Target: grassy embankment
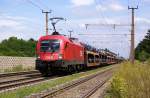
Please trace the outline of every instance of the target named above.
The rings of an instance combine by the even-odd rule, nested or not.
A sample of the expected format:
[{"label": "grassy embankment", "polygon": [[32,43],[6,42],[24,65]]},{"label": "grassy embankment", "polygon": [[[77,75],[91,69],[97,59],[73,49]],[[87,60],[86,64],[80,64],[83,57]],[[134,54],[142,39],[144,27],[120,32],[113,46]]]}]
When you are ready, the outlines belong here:
[{"label": "grassy embankment", "polygon": [[108,67],[103,67],[92,70],[90,70],[86,72],[75,73],[75,74],[65,76],[55,79],[46,81],[46,82],[41,83],[37,85],[34,85],[26,87],[20,88],[16,90],[4,93],[0,93],[0,98],[22,98],[29,95],[33,93],[36,93],[42,91],[46,89],[51,88],[57,85],[58,85],[74,80],[88,75],[97,73],[98,72],[102,71],[107,68],[111,68],[113,66],[106,66]]},{"label": "grassy embankment", "polygon": [[124,62],[122,65],[115,74],[111,82],[111,84],[110,88],[108,88],[105,98],[150,98],[150,59],[145,63],[136,62],[134,65],[132,65],[128,62]]}]

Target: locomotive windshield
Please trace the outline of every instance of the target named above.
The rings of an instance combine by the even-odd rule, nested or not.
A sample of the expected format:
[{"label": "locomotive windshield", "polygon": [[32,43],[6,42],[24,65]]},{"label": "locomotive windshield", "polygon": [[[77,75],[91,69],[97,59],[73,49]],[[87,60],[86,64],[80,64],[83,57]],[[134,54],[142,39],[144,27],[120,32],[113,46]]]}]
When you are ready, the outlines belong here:
[{"label": "locomotive windshield", "polygon": [[41,45],[40,46],[42,47],[40,48],[41,52],[58,52],[60,48],[60,41],[58,40],[45,40],[41,41]]}]

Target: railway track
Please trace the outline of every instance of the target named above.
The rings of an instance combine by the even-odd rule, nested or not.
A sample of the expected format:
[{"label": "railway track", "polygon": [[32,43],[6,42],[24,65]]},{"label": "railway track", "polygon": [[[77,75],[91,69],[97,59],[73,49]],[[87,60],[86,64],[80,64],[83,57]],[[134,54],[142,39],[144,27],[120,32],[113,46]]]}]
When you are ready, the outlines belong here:
[{"label": "railway track", "polygon": [[0,74],[0,78],[13,76],[24,75],[36,73],[40,73],[38,71],[34,70],[32,71],[27,71],[17,72],[5,73]]},{"label": "railway track", "polygon": [[0,74],[1,78],[0,76],[0,93],[3,92],[10,90],[16,89],[16,88],[32,84],[44,81],[50,79],[54,78],[55,77],[57,76],[43,77],[42,76],[38,71],[30,71],[28,72],[24,72],[14,73]]},{"label": "railway track", "polygon": [[[76,81],[71,82],[73,83],[69,83],[63,86],[58,89],[54,89],[47,91],[37,94],[32,95],[27,97],[28,98],[38,98],[36,97],[43,98],[54,98],[52,97],[57,98],[66,98],[66,96],[63,96],[68,94],[64,93],[65,92],[69,92],[70,89],[73,89],[78,86],[84,84],[89,81],[97,77],[99,77],[103,75],[104,74],[112,72],[113,69],[111,68],[109,69],[108,69],[102,72],[92,75],[86,77],[78,80]],[[106,83],[110,77],[111,76],[107,77],[108,78],[101,81],[103,82],[97,83],[98,84],[91,89],[87,91],[89,92],[84,93],[82,96],[78,97],[80,98],[89,98],[95,91]],[[69,97],[67,95],[67,98],[71,98]],[[73,98],[75,97],[70,97]],[[58,97],[59,96],[61,97]]]},{"label": "railway track", "polygon": [[80,98],[89,98],[99,89],[106,83],[107,83],[109,79],[104,80],[103,82],[99,83],[90,90],[88,90],[90,91],[86,93]]},{"label": "railway track", "polygon": [[5,79],[4,81],[0,81],[0,85],[2,85],[10,83],[22,81],[34,78],[37,78],[43,76],[39,74],[35,74],[33,75],[24,76],[23,78],[23,76],[20,78],[16,78],[18,77],[8,80]]}]

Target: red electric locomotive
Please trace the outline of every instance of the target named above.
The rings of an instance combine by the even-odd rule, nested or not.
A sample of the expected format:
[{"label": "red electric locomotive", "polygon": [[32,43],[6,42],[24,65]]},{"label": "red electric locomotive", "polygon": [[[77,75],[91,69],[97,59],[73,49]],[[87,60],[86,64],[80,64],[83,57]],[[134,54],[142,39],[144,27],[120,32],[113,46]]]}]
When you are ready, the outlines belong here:
[{"label": "red electric locomotive", "polygon": [[84,48],[80,43],[66,37],[62,35],[48,35],[40,38],[37,44],[37,56],[36,65],[36,69],[40,71],[41,73],[46,74],[51,71],[54,71],[55,69],[60,70],[58,69],[64,70],[62,69],[72,71],[77,68],[74,67],[81,67],[81,69],[84,65]]},{"label": "red electric locomotive", "polygon": [[[37,44],[36,51],[37,56],[36,63],[36,69],[40,71],[43,75],[47,75],[49,72],[53,72],[56,70],[67,70],[70,72],[72,72],[80,70],[86,67],[90,67],[95,66],[107,64],[112,64],[117,62],[117,58],[116,57],[117,55],[112,52],[108,51],[101,51],[89,45],[82,43],[78,42],[75,38],[69,38],[63,35],[61,35],[57,32],[56,31],[55,25],[58,21],[63,19],[64,18],[60,18],[56,17],[57,18],[51,18],[52,22],[52,25],[54,29],[54,31],[52,35],[42,36],[39,40]],[[54,20],[58,20],[56,22],[52,21]]]}]

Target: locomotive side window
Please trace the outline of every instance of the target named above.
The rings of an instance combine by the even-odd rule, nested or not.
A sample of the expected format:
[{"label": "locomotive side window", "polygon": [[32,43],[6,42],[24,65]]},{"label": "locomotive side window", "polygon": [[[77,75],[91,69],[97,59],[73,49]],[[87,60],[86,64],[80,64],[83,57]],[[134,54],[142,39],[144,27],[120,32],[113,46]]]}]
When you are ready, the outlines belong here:
[{"label": "locomotive side window", "polygon": [[41,47],[40,48],[41,52],[58,52],[60,48],[60,41],[58,40],[43,40],[43,42],[42,40],[40,45]]}]

